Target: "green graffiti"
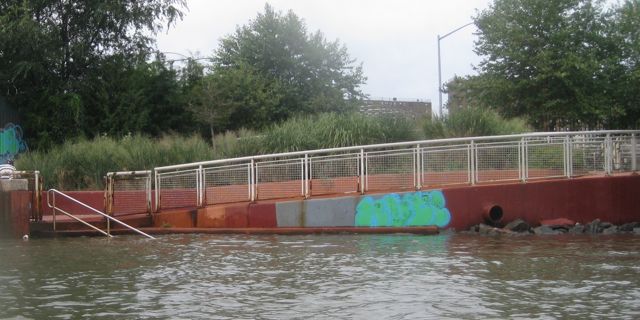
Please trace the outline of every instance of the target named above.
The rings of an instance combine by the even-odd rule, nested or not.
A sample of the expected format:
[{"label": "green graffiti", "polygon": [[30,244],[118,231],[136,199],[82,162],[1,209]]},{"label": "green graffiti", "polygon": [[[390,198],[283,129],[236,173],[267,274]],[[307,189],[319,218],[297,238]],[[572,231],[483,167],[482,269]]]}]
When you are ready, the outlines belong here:
[{"label": "green graffiti", "polygon": [[3,129],[0,129],[0,163],[6,163],[10,160],[13,160],[18,153],[23,152],[27,150],[27,146],[22,137],[22,131],[21,127],[12,123],[7,123]]},{"label": "green graffiti", "polygon": [[440,227],[444,227],[448,225],[451,219],[451,215],[449,211],[446,207],[446,201],[444,195],[441,190],[435,190],[431,191],[424,191],[402,194],[388,194],[376,199],[371,196],[366,196],[361,199],[356,208],[355,226],[380,227],[386,226],[391,227],[422,226],[434,225]]}]

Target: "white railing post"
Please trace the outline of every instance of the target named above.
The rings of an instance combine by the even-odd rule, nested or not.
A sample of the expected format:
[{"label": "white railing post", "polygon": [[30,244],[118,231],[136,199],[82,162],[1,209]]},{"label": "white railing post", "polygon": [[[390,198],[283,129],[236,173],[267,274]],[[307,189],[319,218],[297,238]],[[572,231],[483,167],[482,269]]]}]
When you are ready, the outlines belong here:
[{"label": "white railing post", "polygon": [[631,151],[632,157],[631,164],[631,169],[632,171],[636,171],[637,169],[637,147],[636,136],[635,134],[631,134]]},{"label": "white railing post", "polygon": [[573,175],[573,147],[572,138],[569,134],[566,137],[566,154],[565,163],[567,175],[567,178],[571,178]]},{"label": "white railing post", "polygon": [[252,202],[252,163],[250,162],[248,163],[247,164],[247,199]]},{"label": "white railing post", "polygon": [[308,154],[305,154],[304,158],[301,158],[302,162],[302,170],[301,174],[302,188],[302,195],[305,199],[310,197],[309,196],[309,188],[310,170],[310,166],[309,161]]},{"label": "white railing post", "polygon": [[360,165],[361,173],[360,171],[361,177],[361,194],[365,194],[368,189],[368,176],[367,178],[368,173],[367,166],[368,166],[367,155],[364,151],[363,147],[361,150],[360,148],[360,153],[361,167]]},{"label": "white railing post", "polygon": [[156,170],[154,170],[155,180],[155,210],[157,213],[160,209],[160,191],[161,185],[159,176],[159,172]]},{"label": "white railing post", "polygon": [[613,152],[612,139],[609,133],[607,133],[605,139],[604,145],[605,157],[605,174],[607,175],[611,175],[613,170],[612,171],[613,165]]},{"label": "white railing post", "polygon": [[145,184],[146,191],[145,189],[147,204],[147,212],[148,212],[150,216],[153,210],[152,207],[152,172],[148,170],[147,174],[146,185]]},{"label": "white railing post", "polygon": [[250,164],[251,169],[250,172],[250,201],[252,202],[256,200],[257,184],[256,178],[257,172],[258,169],[254,159],[251,159]]},{"label": "white railing post", "polygon": [[421,162],[420,159],[420,145],[416,145],[415,150],[414,148],[413,166],[414,186],[416,190],[420,190],[421,188],[422,172],[420,169]]},{"label": "white railing post", "polygon": [[471,185],[475,185],[477,181],[477,151],[476,146],[474,140],[470,140],[470,150],[471,154],[470,159],[470,169],[471,179],[470,181]]},{"label": "white railing post", "polygon": [[[57,209],[56,202],[55,193],[51,193],[53,194],[52,199],[53,206],[52,209],[52,217],[53,227],[53,231],[56,232],[56,207]],[[48,202],[49,191],[47,193],[47,200]]]},{"label": "white railing post", "polygon": [[197,207],[201,207],[203,203],[203,170],[202,165],[199,165],[197,170],[196,171],[196,193],[197,191],[196,205]]},{"label": "white railing post", "polygon": [[519,171],[519,177],[522,183],[526,182],[527,176],[527,165],[526,142],[524,137],[520,139],[518,151]]}]

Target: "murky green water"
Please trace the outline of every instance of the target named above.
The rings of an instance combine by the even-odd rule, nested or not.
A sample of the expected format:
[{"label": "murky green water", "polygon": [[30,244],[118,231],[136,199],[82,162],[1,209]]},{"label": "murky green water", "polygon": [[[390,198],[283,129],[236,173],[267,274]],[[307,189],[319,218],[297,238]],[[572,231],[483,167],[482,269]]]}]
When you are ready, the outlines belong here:
[{"label": "murky green water", "polygon": [[0,240],[0,318],[94,318],[133,319],[148,318],[217,319],[372,319],[583,318],[640,318],[640,236],[611,236],[491,237],[463,235],[416,236],[410,235],[324,235],[302,236],[170,235],[152,241],[129,235],[109,240],[102,238],[40,239],[25,241]]}]

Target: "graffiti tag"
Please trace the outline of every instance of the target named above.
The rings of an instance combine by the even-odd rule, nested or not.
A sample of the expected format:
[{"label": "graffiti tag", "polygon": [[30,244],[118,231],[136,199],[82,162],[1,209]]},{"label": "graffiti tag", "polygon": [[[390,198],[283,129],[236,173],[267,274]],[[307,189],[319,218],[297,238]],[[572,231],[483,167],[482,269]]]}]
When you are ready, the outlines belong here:
[{"label": "graffiti tag", "polygon": [[395,227],[418,226],[425,226],[434,225],[440,227],[444,227],[448,225],[451,219],[451,215],[449,211],[446,207],[446,202],[445,197],[441,190],[434,190],[430,191],[423,191],[401,194],[388,194],[376,199],[371,196],[365,196],[361,198],[356,208],[355,226],[380,227]]},{"label": "graffiti tag", "polygon": [[26,142],[22,139],[22,130],[20,126],[12,123],[7,123],[3,129],[0,129],[0,163],[4,164],[11,160],[15,159],[16,155],[27,150],[27,146]]}]

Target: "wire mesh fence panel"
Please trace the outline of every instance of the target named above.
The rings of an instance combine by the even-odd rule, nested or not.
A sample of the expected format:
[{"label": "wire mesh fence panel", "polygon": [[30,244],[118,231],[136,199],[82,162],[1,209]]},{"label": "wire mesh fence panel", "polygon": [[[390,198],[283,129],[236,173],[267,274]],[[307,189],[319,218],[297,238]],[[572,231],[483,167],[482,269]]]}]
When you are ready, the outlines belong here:
[{"label": "wire mesh fence panel", "polygon": [[409,150],[404,150],[382,151],[365,153],[366,183],[366,190],[377,190],[404,189],[415,188],[416,184],[415,165],[415,154],[413,149]]},{"label": "wire mesh fence panel", "polygon": [[233,202],[250,201],[250,195],[249,182],[250,176],[250,163],[243,164],[224,166],[204,168],[204,183],[206,204],[212,204]]},{"label": "wire mesh fence panel", "polygon": [[422,179],[421,184],[424,186],[441,185],[456,184],[465,184],[470,183],[469,160],[470,151],[468,145],[453,145],[451,146],[442,146],[426,147],[421,149],[422,169]]},{"label": "wire mesh fence panel", "polygon": [[359,166],[360,159],[358,154],[347,154],[345,155],[329,156],[315,157],[309,158],[309,165],[311,181],[310,182],[310,194],[314,195],[342,193],[358,192]]},{"label": "wire mesh fence panel", "polygon": [[135,177],[119,178],[114,180],[113,189],[113,203],[112,211],[114,216],[120,216],[130,214],[146,213],[149,212],[148,202],[150,189],[150,179],[149,175],[144,177]]},{"label": "wire mesh fence panel", "polygon": [[526,176],[528,179],[547,178],[562,177],[566,175],[565,168],[565,137],[544,137],[542,138],[533,138],[525,140],[526,162]]},{"label": "wire mesh fence panel", "polygon": [[256,177],[256,189],[257,193],[256,198],[261,200],[268,199],[294,197],[299,197],[304,195],[304,186],[303,175],[304,159],[297,158],[297,159],[278,160],[258,162],[255,163]]},{"label": "wire mesh fence panel", "polygon": [[520,146],[517,141],[509,141],[507,142],[500,142],[478,143],[476,146],[476,176],[479,183],[485,182],[517,180],[520,178],[519,165],[519,150]]},{"label": "wire mesh fence panel", "polygon": [[605,157],[605,150],[606,148],[605,143],[606,137],[602,136],[575,136],[571,142],[571,172],[573,176],[593,174],[606,174]]},{"label": "wire mesh fence panel", "polygon": [[612,136],[611,140],[612,142],[612,170],[614,173],[623,172],[629,172],[633,171],[634,157],[636,157],[635,161],[637,167],[637,162],[638,156],[636,151],[635,156],[633,152],[637,150],[637,146],[633,146],[634,143],[632,135],[618,135],[616,136]]},{"label": "wire mesh fence panel", "polygon": [[160,192],[160,205],[161,209],[187,207],[193,207],[197,206],[197,198],[198,170],[196,169],[182,171],[165,173],[159,174],[158,180]]}]

